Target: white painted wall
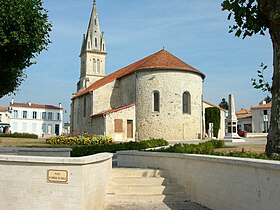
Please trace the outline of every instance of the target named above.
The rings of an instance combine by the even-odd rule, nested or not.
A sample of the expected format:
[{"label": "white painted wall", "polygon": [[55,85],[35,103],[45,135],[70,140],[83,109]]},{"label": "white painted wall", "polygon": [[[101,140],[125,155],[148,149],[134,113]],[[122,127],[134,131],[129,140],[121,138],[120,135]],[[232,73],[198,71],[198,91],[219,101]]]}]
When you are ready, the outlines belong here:
[{"label": "white painted wall", "polygon": [[[28,210],[32,209],[37,210],[67,210],[71,209],[80,210],[100,210],[104,209],[107,184],[112,165],[112,154],[106,153],[78,158],[37,157],[25,156],[0,155],[0,208],[12,210]],[[66,170],[68,173],[68,183],[52,183],[47,180],[47,174],[49,169],[56,170]]]},{"label": "white painted wall", "polygon": [[146,167],[168,169],[172,177],[176,178],[178,184],[185,188],[186,200],[190,200],[216,210],[245,210],[265,210],[263,209],[275,210],[279,210],[280,178],[280,161],[274,161],[237,158],[200,155],[180,154],[130,151],[117,152],[118,162],[118,166],[131,167]]}]

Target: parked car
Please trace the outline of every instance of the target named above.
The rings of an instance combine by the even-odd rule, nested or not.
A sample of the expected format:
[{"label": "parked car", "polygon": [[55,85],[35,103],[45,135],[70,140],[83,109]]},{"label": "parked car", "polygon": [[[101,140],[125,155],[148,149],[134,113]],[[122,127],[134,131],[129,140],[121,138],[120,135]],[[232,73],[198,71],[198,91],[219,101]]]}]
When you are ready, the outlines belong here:
[{"label": "parked car", "polygon": [[245,134],[247,134],[247,132],[240,129],[238,129],[237,134],[241,137],[245,137]]}]

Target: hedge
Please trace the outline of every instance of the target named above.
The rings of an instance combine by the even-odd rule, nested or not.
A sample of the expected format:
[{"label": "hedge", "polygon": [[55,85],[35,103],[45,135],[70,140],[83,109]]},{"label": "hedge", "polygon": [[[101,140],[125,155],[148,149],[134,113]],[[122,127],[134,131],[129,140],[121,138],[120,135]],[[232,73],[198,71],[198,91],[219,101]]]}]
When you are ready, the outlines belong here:
[{"label": "hedge", "polygon": [[116,151],[129,150],[141,150],[149,148],[153,148],[161,146],[165,146],[169,144],[168,143],[167,141],[163,139],[148,139],[150,140],[145,140],[138,142],[131,142],[117,143],[113,143],[85,146],[77,146],[72,148],[71,157],[77,157],[90,155],[103,152],[108,152],[115,153]]},{"label": "hedge", "polygon": [[15,138],[25,138],[38,139],[38,135],[34,134],[26,133],[18,133],[6,134],[2,133],[4,134],[0,134],[0,137],[4,137]]}]

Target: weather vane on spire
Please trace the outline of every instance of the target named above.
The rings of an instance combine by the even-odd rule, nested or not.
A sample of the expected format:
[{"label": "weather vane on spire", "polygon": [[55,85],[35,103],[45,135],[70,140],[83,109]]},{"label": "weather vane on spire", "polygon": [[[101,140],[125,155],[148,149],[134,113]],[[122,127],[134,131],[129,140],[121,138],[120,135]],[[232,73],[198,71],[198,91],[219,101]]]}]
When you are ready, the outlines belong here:
[{"label": "weather vane on spire", "polygon": [[96,4],[96,0],[94,0],[93,3]]}]

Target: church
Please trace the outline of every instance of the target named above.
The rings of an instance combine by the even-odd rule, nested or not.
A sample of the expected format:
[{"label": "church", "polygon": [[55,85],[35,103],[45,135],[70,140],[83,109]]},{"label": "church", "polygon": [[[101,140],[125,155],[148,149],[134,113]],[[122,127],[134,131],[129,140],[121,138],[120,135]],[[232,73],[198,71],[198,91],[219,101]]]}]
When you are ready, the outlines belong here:
[{"label": "church", "polygon": [[77,92],[72,96],[71,111],[71,132],[80,133],[84,132],[102,135],[110,136],[116,141],[121,141],[142,140],[152,138],[163,138],[167,140],[184,140],[201,139],[204,135],[204,121],[203,117],[204,107],[202,88],[203,81],[205,76],[202,72],[189,65],[164,49],[135,62],[106,76],[105,75],[105,64],[107,52],[104,32],[101,32],[96,7],[96,2],[94,1],[91,15],[87,32],[83,37],[82,45],[80,55],[80,78],[77,84]]}]

